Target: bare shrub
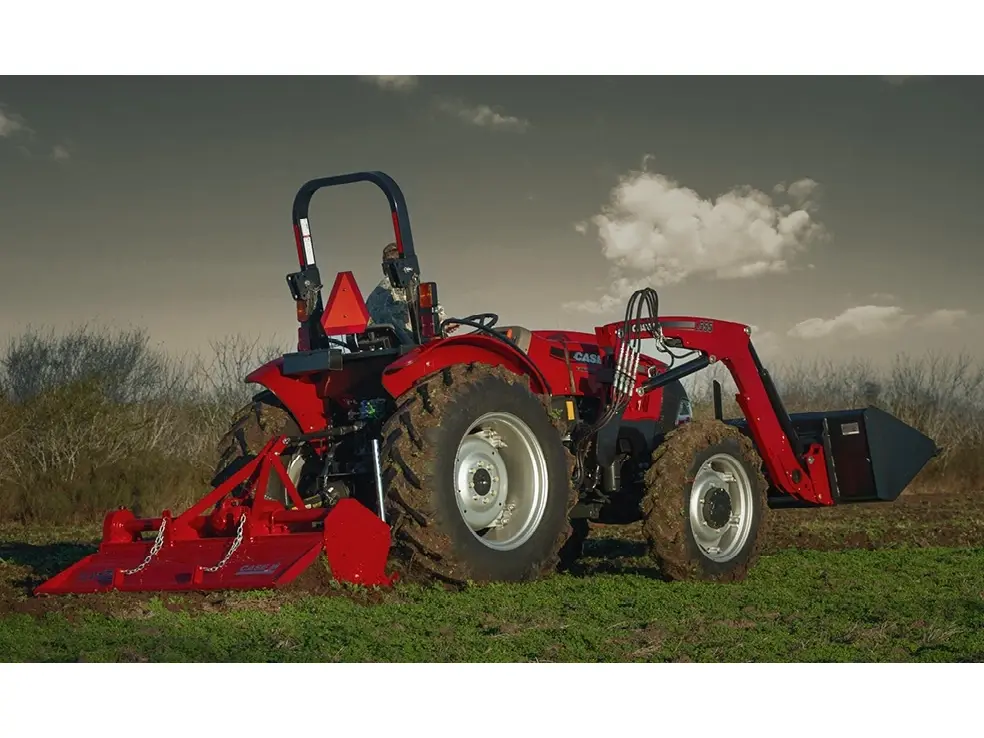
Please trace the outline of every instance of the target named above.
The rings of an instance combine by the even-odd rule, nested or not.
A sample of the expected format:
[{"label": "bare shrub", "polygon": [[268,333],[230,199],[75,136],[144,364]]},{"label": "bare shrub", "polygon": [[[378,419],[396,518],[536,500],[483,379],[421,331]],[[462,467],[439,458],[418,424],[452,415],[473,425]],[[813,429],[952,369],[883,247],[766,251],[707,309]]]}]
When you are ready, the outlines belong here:
[{"label": "bare shrub", "polygon": [[30,328],[23,334],[10,340],[6,351],[0,360],[3,393],[12,402],[23,402],[63,385],[81,383],[96,384],[111,401],[119,403],[134,403],[181,393],[183,383],[187,378],[174,361],[162,351],[151,348],[149,336],[141,329],[111,331],[107,329],[95,330],[84,324],[62,335]]},{"label": "bare shrub", "polygon": [[[167,502],[168,494],[160,488],[164,479],[197,479],[203,485],[214,463],[215,444],[226,428],[233,410],[246,403],[259,388],[245,383],[246,374],[283,350],[238,335],[212,342],[212,354],[174,358],[153,347],[142,330],[113,331],[84,326],[63,334],[32,329],[10,341],[0,360],[0,514],[9,517],[58,516],[95,509],[153,498]],[[118,496],[106,495],[110,479],[125,480],[125,484],[110,485]],[[171,492],[182,499],[196,496],[185,489]],[[159,470],[172,469],[167,475],[148,472],[148,464]]]},{"label": "bare shrub", "polygon": [[204,357],[197,355],[190,360],[189,370],[192,381],[190,397],[201,412],[200,421],[211,429],[224,428],[233,412],[250,401],[258,388],[245,382],[245,377],[253,370],[291,349],[272,340],[262,343],[259,338],[251,339],[241,333],[210,341],[211,355]]}]

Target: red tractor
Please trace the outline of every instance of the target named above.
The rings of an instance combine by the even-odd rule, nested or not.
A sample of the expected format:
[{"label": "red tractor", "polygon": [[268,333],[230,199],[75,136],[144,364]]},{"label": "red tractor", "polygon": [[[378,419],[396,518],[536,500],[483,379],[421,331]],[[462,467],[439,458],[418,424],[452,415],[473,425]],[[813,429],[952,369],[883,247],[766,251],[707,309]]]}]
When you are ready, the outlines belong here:
[{"label": "red tractor", "polygon": [[[623,320],[585,332],[533,330],[520,326],[498,326],[494,313],[438,320],[437,284],[422,282],[404,197],[397,183],[381,172],[362,172],[309,181],[294,197],[293,223],[300,270],[287,276],[299,323],[297,350],[256,369],[245,379],[264,388],[233,422],[221,445],[214,490],[181,515],[139,519],[126,509],[107,514],[100,550],[44,583],[38,593],[270,587],[285,584],[325,551],[332,574],[339,580],[382,586],[395,580],[387,566],[445,581],[514,581],[535,578],[572,562],[580,552],[591,520],[622,524],[641,520],[654,557],[669,579],[740,580],[754,562],[771,508],[789,504],[814,506],[894,500],[938,450],[932,440],[878,408],[788,415],[744,325],[715,319],[659,316],[657,293],[646,288],[630,296]],[[388,199],[399,257],[384,263],[391,285],[406,295],[412,341],[402,340],[394,325],[373,323],[351,272],[339,272],[325,302],[307,213],[313,194],[324,187],[371,181]],[[723,419],[719,385],[715,383],[715,419],[690,421],[690,402],[679,380],[717,362],[724,362],[736,384],[744,420]],[[671,358],[670,365],[641,353],[641,341],[652,340]]]}]

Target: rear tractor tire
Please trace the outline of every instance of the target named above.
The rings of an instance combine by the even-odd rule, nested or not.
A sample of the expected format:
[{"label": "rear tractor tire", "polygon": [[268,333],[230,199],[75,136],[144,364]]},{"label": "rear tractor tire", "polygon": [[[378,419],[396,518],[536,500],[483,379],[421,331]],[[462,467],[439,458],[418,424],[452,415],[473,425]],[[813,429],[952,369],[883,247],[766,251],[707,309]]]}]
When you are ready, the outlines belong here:
[{"label": "rear tractor tire", "polygon": [[[265,392],[236,412],[228,430],[219,441],[217,448],[218,460],[211,486],[217,486],[254,458],[272,438],[282,435],[300,435],[300,428],[295,420],[271,393]],[[282,454],[280,458],[291,480],[304,500],[310,502],[317,499],[317,475],[320,465],[315,454],[303,444],[298,450]],[[289,508],[294,507],[279,476],[271,468],[265,498],[279,502]]]},{"label": "rear tractor tire", "polygon": [[562,443],[562,432],[552,418],[547,402],[530,391],[527,379],[500,367],[475,364],[454,366],[414,388],[398,400],[397,410],[382,428],[382,474],[387,504],[387,522],[393,527],[393,556],[403,566],[406,579],[440,580],[449,583],[532,580],[557,569],[561,550],[572,534],[569,516],[577,497],[572,485],[573,458]]},{"label": "rear tractor tire", "polygon": [[768,522],[768,485],[762,471],[762,461],[752,441],[731,425],[714,420],[689,422],[671,431],[653,454],[653,461],[645,476],[646,488],[641,506],[644,533],[663,574],[673,580],[693,580],[732,582],[743,580],[758,558],[760,544]]}]

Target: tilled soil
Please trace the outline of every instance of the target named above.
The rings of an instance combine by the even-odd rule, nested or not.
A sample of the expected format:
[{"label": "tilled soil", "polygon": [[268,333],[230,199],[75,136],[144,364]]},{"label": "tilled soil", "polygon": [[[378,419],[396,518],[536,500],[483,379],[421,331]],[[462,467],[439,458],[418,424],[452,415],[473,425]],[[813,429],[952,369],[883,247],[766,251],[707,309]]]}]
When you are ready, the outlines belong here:
[{"label": "tilled soil", "polygon": [[[984,490],[957,494],[922,491],[904,493],[896,502],[846,505],[828,508],[770,510],[770,521],[761,545],[761,554],[766,555],[789,549],[831,551],[909,547],[984,548]],[[572,573],[585,576],[595,573],[631,572],[661,576],[647,553],[641,523],[623,526],[593,525],[584,549],[584,557],[575,566]]]},{"label": "tilled soil", "polygon": [[[400,590],[367,590],[343,586],[333,580],[323,558],[285,588],[264,592],[120,593],[36,598],[31,592],[38,584],[96,549],[95,529],[89,535],[53,533],[54,542],[23,542],[27,538],[40,541],[44,532],[32,531],[29,536],[8,527],[0,530],[0,617],[20,613],[40,617],[56,612],[72,618],[85,611],[125,618],[146,617],[155,601],[172,610],[203,612],[228,612],[248,608],[274,611],[309,596],[344,596],[362,604],[400,601]],[[764,556],[789,548],[829,551],[899,547],[934,547],[979,548],[984,546],[984,490],[962,494],[906,493],[896,503],[856,505],[825,509],[775,510],[761,549]],[[583,558],[570,571],[576,577],[602,572],[650,573],[659,577],[655,564],[647,555],[640,524],[625,526],[592,525]]]},{"label": "tilled soil", "polygon": [[820,509],[802,509],[774,511],[772,527],[763,547],[769,551],[793,548],[817,550],[870,549],[896,546],[937,547],[979,547],[984,545],[984,490],[959,495],[951,494],[915,493],[905,494],[894,503],[878,503]]}]

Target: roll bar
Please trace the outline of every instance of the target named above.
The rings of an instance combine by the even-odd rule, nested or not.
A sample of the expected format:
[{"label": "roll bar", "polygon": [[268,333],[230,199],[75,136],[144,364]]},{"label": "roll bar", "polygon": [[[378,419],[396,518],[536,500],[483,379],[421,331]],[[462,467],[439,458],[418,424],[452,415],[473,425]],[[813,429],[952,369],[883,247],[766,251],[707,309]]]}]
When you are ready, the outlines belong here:
[{"label": "roll bar", "polygon": [[419,279],[420,269],[414,246],[406,201],[403,192],[393,178],[381,171],[364,171],[314,179],[303,184],[296,193],[292,208],[292,222],[301,270],[316,264],[308,216],[310,203],[314,194],[322,188],[362,182],[369,182],[377,186],[386,197],[391,211],[396,245],[400,256],[390,267],[390,278],[396,287],[407,288],[415,278]]}]

